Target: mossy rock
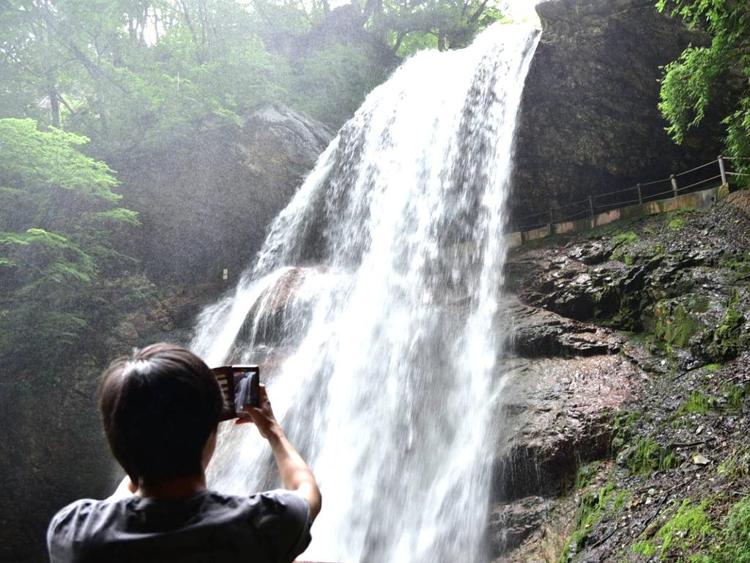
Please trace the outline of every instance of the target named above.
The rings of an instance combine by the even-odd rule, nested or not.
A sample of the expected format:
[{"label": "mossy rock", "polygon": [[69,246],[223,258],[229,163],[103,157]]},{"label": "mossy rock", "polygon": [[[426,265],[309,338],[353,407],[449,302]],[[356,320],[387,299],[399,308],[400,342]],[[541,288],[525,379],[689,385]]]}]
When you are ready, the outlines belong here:
[{"label": "mossy rock", "polygon": [[735,292],[728,304],[722,320],[713,332],[711,340],[706,348],[710,357],[722,361],[734,358],[743,350],[750,346],[750,336],[745,329],[746,318],[741,308],[741,302],[739,292]]},{"label": "mossy rock", "polygon": [[651,330],[655,336],[669,346],[684,348],[688,346],[690,339],[704,328],[702,323],[696,314],[705,306],[701,303],[680,302],[673,300],[662,300],[655,305],[653,311],[653,322]]}]

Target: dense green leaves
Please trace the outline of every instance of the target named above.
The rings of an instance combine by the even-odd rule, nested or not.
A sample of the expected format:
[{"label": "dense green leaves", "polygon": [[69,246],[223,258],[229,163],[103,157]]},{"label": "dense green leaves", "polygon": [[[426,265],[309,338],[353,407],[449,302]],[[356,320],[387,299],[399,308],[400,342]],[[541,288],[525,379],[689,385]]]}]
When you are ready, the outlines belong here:
[{"label": "dense green leaves", "polygon": [[86,349],[103,338],[99,323],[111,330],[127,304],[148,293],[150,282],[140,277],[136,260],[126,255],[124,240],[138,228],[138,212],[121,207],[116,174],[103,161],[127,162],[149,151],[173,147],[205,126],[241,126],[245,116],[264,103],[286,103],[336,128],[352,115],[369,91],[386,78],[401,57],[425,47],[451,48],[465,45],[475,32],[501,16],[496,8],[485,0],[358,0],[332,8],[328,0],[301,2],[286,0],[0,0],[0,215],[0,357],[33,358],[41,341],[51,362],[88,339]]},{"label": "dense green leaves", "polygon": [[107,165],[82,154],[78,149],[89,141],[85,137],[53,128],[44,132],[37,129],[35,122],[29,119],[11,119],[0,119],[0,176],[4,183],[29,191],[48,190],[56,188],[78,192],[111,202],[118,200],[122,197],[111,191],[118,183]]},{"label": "dense green leaves", "polygon": [[89,136],[95,153],[102,157],[160,146],[172,138],[189,134],[206,123],[240,124],[242,116],[264,102],[284,102],[337,126],[355,109],[370,89],[385,78],[394,63],[392,51],[404,55],[424,46],[457,47],[465,45],[476,31],[500,15],[489,3],[477,0],[422,0],[415,2],[369,0],[331,9],[327,1],[307,3],[270,0],[7,0],[0,12],[0,72],[5,80],[0,92],[0,117],[28,117]]},{"label": "dense green leaves", "polygon": [[403,56],[425,47],[435,47],[441,50],[466,46],[478,31],[495,21],[502,19],[502,15],[498,8],[486,2],[469,2],[462,0],[384,0],[377,3],[378,9],[372,17],[372,28],[386,36],[396,52]]},{"label": "dense green leaves", "polygon": [[718,113],[725,128],[725,137],[728,154],[735,159],[735,167],[746,172],[750,170],[750,90],[750,3],[738,0],[660,0],[657,5],[659,9],[681,18],[692,28],[707,35],[711,42],[706,46],[692,46],[685,50],[678,59],[666,67],[662,84],[660,108],[669,123],[668,133],[679,143],[683,142],[690,130],[703,122],[710,111]]},{"label": "dense green leaves", "polygon": [[0,226],[0,284],[4,288],[0,304],[0,355],[6,362],[31,357],[43,346],[47,360],[54,362],[90,328],[89,292],[95,292],[109,269],[122,266],[126,258],[115,250],[112,238],[124,226],[138,224],[135,212],[115,206],[120,196],[111,190],[118,184],[111,170],[104,164],[82,154],[79,149],[88,141],[84,137],[56,129],[41,132],[31,119],[0,119],[0,186]]}]

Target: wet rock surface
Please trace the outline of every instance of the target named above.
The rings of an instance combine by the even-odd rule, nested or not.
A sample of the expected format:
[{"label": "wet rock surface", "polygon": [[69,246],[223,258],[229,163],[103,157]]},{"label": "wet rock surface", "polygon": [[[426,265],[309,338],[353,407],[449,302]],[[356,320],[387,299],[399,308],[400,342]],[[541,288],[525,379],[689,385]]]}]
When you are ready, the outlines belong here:
[{"label": "wet rock surface", "polygon": [[[654,3],[637,0],[547,0],[537,7],[544,30],[526,81],[519,123],[513,201],[517,217],[552,209],[561,216],[587,210],[589,195],[608,193],[644,182],[659,179],[713,160],[720,151],[719,135],[704,128],[695,133],[701,142],[678,147],[668,137],[658,107],[661,67],[676,58],[689,43],[699,44],[703,39],[688,32],[677,19],[658,13]],[[565,207],[576,201],[583,201],[579,207]],[[622,193],[611,201],[622,201]],[[656,191],[664,191],[664,187],[656,186]]]},{"label": "wet rock surface", "polygon": [[743,314],[750,304],[747,282],[750,278],[750,218],[733,204],[723,204],[705,213],[677,213],[657,218],[645,218],[594,231],[587,236],[555,239],[547,246],[525,249],[513,256],[508,265],[511,287],[517,290],[521,301],[581,321],[591,321],[621,330],[648,332],[657,335],[662,345],[689,350],[691,358],[685,360],[688,366],[710,361],[720,361],[735,357],[746,341],[749,328]]},{"label": "wet rock surface", "polygon": [[[487,540],[494,561],[625,561],[672,560],[716,553],[731,543],[724,532],[730,515],[750,492],[750,437],[746,431],[750,404],[750,217],[745,211],[747,196],[733,194],[729,201],[703,212],[684,212],[627,221],[583,233],[527,245],[513,252],[508,261],[508,285],[518,296],[508,308],[515,327],[514,356],[505,360],[505,376],[495,470],[494,503]],[[691,518],[700,518],[712,531],[711,537],[678,527]]]},{"label": "wet rock surface", "polygon": [[507,311],[512,321],[512,347],[515,353],[526,358],[606,355],[617,352],[623,340],[614,331],[568,318],[546,310],[526,305],[511,296]]},{"label": "wet rock surface", "polygon": [[263,243],[268,224],[288,202],[333,136],[323,125],[283,106],[264,106],[244,118],[241,127],[206,126],[196,131],[192,138],[183,140],[159,153],[149,153],[111,162],[123,184],[123,205],[139,211],[142,224],[133,254],[142,258],[150,278],[193,283],[220,280],[224,268],[228,268],[230,280],[236,280]]},{"label": "wet rock surface", "polygon": [[501,408],[501,430],[496,451],[500,453],[494,472],[503,478],[496,483],[494,494],[499,499],[508,500],[534,494],[554,495],[564,492],[573,486],[579,464],[608,456],[612,438],[614,414],[643,382],[646,376],[625,358],[617,355],[563,359],[517,360],[506,377]]}]

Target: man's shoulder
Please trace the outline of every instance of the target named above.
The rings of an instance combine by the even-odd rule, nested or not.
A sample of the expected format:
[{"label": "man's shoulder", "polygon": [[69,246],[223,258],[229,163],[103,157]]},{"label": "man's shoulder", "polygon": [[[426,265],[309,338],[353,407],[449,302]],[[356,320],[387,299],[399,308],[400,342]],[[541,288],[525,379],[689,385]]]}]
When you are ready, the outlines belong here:
[{"label": "man's shoulder", "polygon": [[306,500],[294,492],[280,489],[256,493],[247,496],[229,495],[213,491],[207,491],[206,501],[221,510],[222,507],[247,513],[262,518],[272,516],[298,521],[303,524],[309,519],[309,506]]},{"label": "man's shoulder", "polygon": [[48,529],[48,535],[59,527],[88,518],[98,513],[103,508],[107,508],[113,503],[107,499],[102,500],[90,499],[79,499],[67,505],[61,509],[53,516]]}]

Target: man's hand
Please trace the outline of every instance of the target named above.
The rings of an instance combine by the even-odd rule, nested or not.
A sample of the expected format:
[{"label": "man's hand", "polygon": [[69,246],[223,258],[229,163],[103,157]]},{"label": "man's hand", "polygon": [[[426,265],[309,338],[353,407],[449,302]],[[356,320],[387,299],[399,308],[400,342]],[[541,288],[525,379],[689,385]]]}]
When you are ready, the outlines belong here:
[{"label": "man's hand", "polygon": [[250,421],[254,423],[262,436],[268,440],[279,437],[283,432],[273,412],[271,404],[264,384],[259,385],[259,407],[245,407],[244,411],[249,417]]},{"label": "man's hand", "polygon": [[308,465],[288,440],[283,430],[275,417],[264,385],[260,385],[259,392],[259,408],[246,407],[245,411],[250,419],[242,418],[238,419],[238,423],[253,421],[261,435],[269,441],[284,487],[306,500],[310,508],[310,517],[311,521],[317,516],[321,507],[321,495],[314,476]]}]

